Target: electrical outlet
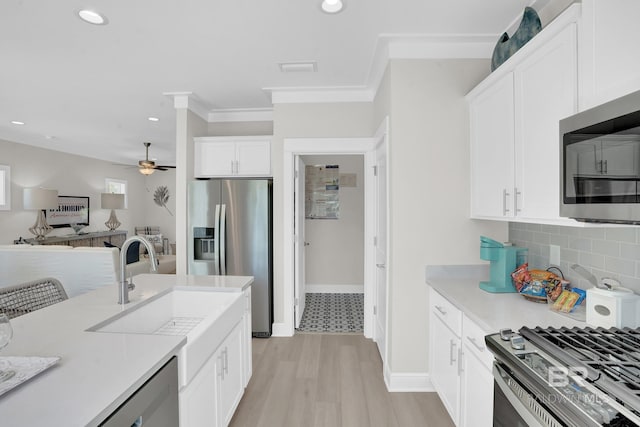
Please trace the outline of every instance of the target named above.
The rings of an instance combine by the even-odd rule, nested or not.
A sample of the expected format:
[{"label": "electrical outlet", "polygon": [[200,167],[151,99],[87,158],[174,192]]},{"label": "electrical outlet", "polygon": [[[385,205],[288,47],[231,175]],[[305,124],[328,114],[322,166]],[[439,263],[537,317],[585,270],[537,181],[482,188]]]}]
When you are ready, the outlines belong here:
[{"label": "electrical outlet", "polygon": [[559,266],[560,264],[560,247],[557,245],[550,245],[549,261],[551,265],[554,265]]}]

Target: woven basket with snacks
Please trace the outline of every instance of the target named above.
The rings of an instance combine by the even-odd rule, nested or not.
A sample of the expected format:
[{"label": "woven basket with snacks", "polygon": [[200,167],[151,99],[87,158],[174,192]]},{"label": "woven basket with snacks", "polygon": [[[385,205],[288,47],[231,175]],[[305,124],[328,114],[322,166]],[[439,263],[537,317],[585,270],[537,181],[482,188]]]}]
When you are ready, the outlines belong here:
[{"label": "woven basket with snacks", "polygon": [[528,262],[521,265],[511,274],[515,288],[524,298],[534,302],[545,303],[554,303],[564,290],[569,287],[569,282],[562,277],[555,274],[548,270],[528,269]]}]

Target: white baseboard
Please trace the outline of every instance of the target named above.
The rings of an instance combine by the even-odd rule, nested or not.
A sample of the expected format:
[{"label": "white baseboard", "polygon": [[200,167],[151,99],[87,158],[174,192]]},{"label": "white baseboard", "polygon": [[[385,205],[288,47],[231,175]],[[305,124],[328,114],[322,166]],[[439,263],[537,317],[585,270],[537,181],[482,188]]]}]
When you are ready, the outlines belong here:
[{"label": "white baseboard", "polygon": [[389,392],[436,392],[427,373],[389,373],[388,371],[384,373],[384,377],[385,383]]},{"label": "white baseboard", "polygon": [[309,284],[305,284],[305,292],[310,293],[364,293],[364,284],[345,284],[335,285]]},{"label": "white baseboard", "polygon": [[290,337],[294,335],[294,330],[293,330],[284,323],[273,323],[272,326],[272,336],[275,337]]}]

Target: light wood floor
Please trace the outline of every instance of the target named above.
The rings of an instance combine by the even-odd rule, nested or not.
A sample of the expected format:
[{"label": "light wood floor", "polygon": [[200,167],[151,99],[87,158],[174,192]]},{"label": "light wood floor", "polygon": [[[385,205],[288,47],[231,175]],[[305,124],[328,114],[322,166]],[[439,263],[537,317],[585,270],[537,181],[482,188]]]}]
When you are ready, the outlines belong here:
[{"label": "light wood floor", "polygon": [[253,375],[231,423],[232,427],[262,426],[267,427],[324,427],[343,427],[374,426],[387,427],[422,426],[445,427],[454,426],[436,393],[389,393],[383,383],[381,361],[375,343],[359,334],[340,335],[298,334],[290,338],[253,339]]}]

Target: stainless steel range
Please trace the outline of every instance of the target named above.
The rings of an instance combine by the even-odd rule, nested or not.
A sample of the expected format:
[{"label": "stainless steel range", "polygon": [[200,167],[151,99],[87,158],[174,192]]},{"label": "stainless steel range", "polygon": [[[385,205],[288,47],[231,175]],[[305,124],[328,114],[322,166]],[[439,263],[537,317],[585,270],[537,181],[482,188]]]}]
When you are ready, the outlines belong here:
[{"label": "stainless steel range", "polygon": [[530,328],[522,327],[517,334],[508,329],[485,337],[486,344],[495,356],[494,371],[494,426],[640,426],[640,329],[568,328]]}]

